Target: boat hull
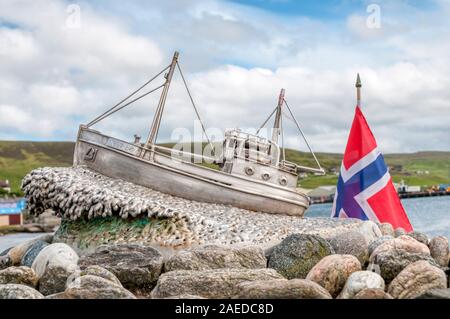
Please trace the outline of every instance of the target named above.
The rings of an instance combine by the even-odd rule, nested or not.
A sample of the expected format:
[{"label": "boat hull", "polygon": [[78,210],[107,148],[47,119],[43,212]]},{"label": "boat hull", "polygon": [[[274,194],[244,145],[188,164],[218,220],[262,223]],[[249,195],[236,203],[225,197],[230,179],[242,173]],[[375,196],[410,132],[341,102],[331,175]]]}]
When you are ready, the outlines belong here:
[{"label": "boat hull", "polygon": [[303,216],[309,205],[309,198],[305,195],[290,189],[252,181],[241,177],[214,170],[177,159],[173,159],[166,155],[143,148],[102,134],[96,131],[81,127],[79,132],[74,155],[74,166],[83,165],[108,177],[117,178],[179,197],[197,201],[229,205],[249,210],[270,213]]}]

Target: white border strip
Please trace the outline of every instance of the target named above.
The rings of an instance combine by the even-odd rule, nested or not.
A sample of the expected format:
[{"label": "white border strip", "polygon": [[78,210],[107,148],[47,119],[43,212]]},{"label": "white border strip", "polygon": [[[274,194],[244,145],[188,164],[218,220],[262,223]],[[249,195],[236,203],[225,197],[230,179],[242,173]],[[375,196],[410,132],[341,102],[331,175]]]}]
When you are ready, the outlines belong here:
[{"label": "white border strip", "polygon": [[369,153],[355,163],[347,170],[342,161],[340,173],[344,182],[344,183],[360,171],[369,165],[374,161],[375,161],[381,153],[377,146]]},{"label": "white border strip", "polygon": [[354,197],[355,199],[369,219],[375,222],[379,222],[378,218],[368,202],[368,199],[374,195],[382,190],[387,185],[391,178],[389,172],[386,172],[384,176],[379,180],[360,193]]}]

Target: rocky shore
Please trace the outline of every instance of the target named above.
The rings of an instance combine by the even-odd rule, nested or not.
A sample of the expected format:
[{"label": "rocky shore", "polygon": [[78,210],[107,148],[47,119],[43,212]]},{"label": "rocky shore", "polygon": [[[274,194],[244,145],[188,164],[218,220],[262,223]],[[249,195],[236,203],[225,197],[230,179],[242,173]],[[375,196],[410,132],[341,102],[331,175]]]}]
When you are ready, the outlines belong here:
[{"label": "rocky shore", "polygon": [[450,298],[449,279],[449,240],[442,236],[430,238],[425,234],[415,232],[407,234],[401,229],[394,230],[391,225],[355,220],[312,219],[251,212],[226,206],[199,203],[177,198],[121,181],[107,178],[82,168],[53,169],[48,168],[33,171],[24,179],[24,189],[29,199],[31,213],[38,215],[51,209],[64,218],[56,234],[38,238],[0,252],[0,298],[72,299],[133,298],[218,298],[233,299],[250,298],[337,299],[377,299]]},{"label": "rocky shore", "polygon": [[88,253],[79,255],[67,244],[53,242],[53,236],[45,236],[19,245],[1,253],[0,262],[0,299],[17,298],[53,299],[138,298],[162,299],[167,298],[193,298],[258,299],[262,298],[325,299],[375,299],[450,298],[449,279],[449,250],[447,237],[436,237],[429,240],[424,234],[414,233],[394,237],[394,232],[383,224],[383,236],[367,241],[360,233],[352,231],[344,233],[327,240],[317,235],[297,233],[288,236],[272,249],[264,250],[260,246],[238,245],[202,245],[176,251],[168,257],[153,247],[137,244],[123,244],[103,245]]}]

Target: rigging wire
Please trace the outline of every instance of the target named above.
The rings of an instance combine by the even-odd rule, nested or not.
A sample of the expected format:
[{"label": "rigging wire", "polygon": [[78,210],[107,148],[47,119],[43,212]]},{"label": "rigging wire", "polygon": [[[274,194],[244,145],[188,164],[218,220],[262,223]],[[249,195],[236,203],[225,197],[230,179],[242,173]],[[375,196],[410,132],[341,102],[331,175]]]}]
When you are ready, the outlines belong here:
[{"label": "rigging wire", "polygon": [[284,141],[284,137],[283,122],[283,118],[281,115],[280,120],[281,135],[282,143],[282,149],[283,161],[286,161],[286,157]]},{"label": "rigging wire", "polygon": [[161,85],[141,95],[136,98],[125,104],[113,111],[99,119],[92,124],[91,125],[95,124],[107,117],[119,111],[129,105],[135,102],[152,93],[158,90],[164,86],[164,84]]},{"label": "rigging wire", "polygon": [[258,135],[260,131],[268,122],[275,113],[277,111],[278,107],[279,106],[275,107],[275,108],[269,116],[259,128],[256,133],[256,135]]},{"label": "rigging wire", "polygon": [[320,170],[323,170],[316,156],[307,140],[305,135],[304,135],[303,131],[300,126],[300,125],[293,114],[286,100],[284,98],[284,102],[291,116],[294,121],[304,140],[309,150],[313,156],[315,161],[318,166]]},{"label": "rigging wire", "polygon": [[[152,78],[142,85],[137,89],[108,110],[102,114],[98,116],[86,125],[89,127],[95,124],[114,113],[118,110],[114,110],[146,86],[154,80],[164,72],[171,66],[169,65]],[[119,109],[119,110],[123,108],[123,107]],[[128,105],[132,103],[127,104]]]},{"label": "rigging wire", "polygon": [[199,113],[193,99],[182,71],[178,62],[177,60],[176,64],[179,71],[185,87],[189,96],[190,99],[193,106],[198,119],[200,122],[203,132],[205,135],[206,139],[207,139],[213,153],[215,153],[215,149],[213,144],[211,142],[206,132],[206,130],[202,121]]},{"label": "rigging wire", "polygon": [[281,115],[280,120],[281,136],[281,146],[283,149],[283,161],[286,161],[286,148],[284,146],[284,137],[283,122],[283,118]]}]

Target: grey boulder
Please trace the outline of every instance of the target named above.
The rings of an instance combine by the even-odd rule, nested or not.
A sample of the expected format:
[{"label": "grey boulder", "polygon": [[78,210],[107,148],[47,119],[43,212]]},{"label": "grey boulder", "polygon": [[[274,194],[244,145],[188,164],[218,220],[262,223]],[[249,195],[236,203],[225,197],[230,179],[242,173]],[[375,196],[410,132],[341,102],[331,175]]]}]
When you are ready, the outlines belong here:
[{"label": "grey boulder", "polygon": [[433,238],[432,238],[429,244],[430,251],[431,255],[437,263],[439,265],[443,267],[447,267],[449,262],[449,244],[448,239],[444,236],[438,236]]},{"label": "grey boulder", "polygon": [[158,279],[163,267],[163,256],[155,249],[148,246],[133,244],[121,244],[117,245],[104,245],[97,247],[93,253],[86,256],[81,257],[79,261],[79,267],[83,270],[90,266],[96,265],[105,268],[116,276],[125,288],[132,289],[138,288],[147,289],[151,289]]},{"label": "grey boulder", "polygon": [[201,271],[181,270],[168,272],[161,275],[156,286],[151,293],[152,298],[166,298],[171,296],[188,295],[192,295],[214,299],[228,299],[238,294],[240,290],[239,285],[241,282],[260,280],[282,279],[282,276],[272,269],[214,269]]},{"label": "grey boulder", "polygon": [[11,258],[7,255],[3,255],[5,256],[0,256],[0,270],[5,269],[13,265]]},{"label": "grey boulder", "polygon": [[332,298],[328,291],[318,284],[312,281],[304,279],[294,279],[290,280],[284,279],[274,279],[272,280],[262,280],[258,281],[244,282],[238,285],[238,293],[232,298],[237,299],[332,299]]},{"label": "grey boulder", "polygon": [[292,234],[286,238],[278,245],[274,248],[269,258],[268,267],[276,270],[287,279],[292,279],[297,278],[304,279],[312,268],[323,258],[334,253],[334,250],[328,242],[320,236],[307,234]]},{"label": "grey boulder", "polygon": [[406,235],[411,237],[415,239],[425,245],[428,245],[429,241],[428,236],[426,234],[416,231],[412,231],[414,232],[407,233]]},{"label": "grey boulder", "polygon": [[355,256],[363,266],[368,261],[369,255],[369,247],[364,236],[360,232],[356,231],[352,231],[350,232],[345,232],[333,237],[328,240],[330,244],[334,250],[336,254],[351,255]]},{"label": "grey boulder", "polygon": [[172,256],[167,260],[164,267],[165,271],[184,270],[200,270],[226,268],[244,268],[251,269],[266,268],[267,262],[264,252],[261,248],[252,246],[234,247],[230,247],[215,245],[206,245],[188,249],[190,250],[183,250]]},{"label": "grey boulder", "polygon": [[384,279],[386,283],[390,283],[402,270],[410,264],[420,260],[425,260],[435,265],[437,265],[430,254],[428,247],[409,236],[404,235],[385,242],[378,246],[373,252],[370,257],[371,264],[378,267],[381,275]]},{"label": "grey boulder", "polygon": [[64,291],[68,278],[78,270],[77,262],[79,257],[71,247],[62,243],[56,243],[45,247],[38,255],[33,262],[32,267],[39,279],[39,291],[45,295],[48,295]]},{"label": "grey boulder", "polygon": [[415,298],[418,299],[450,299],[450,289],[444,289],[440,288],[442,289],[433,289],[429,290],[417,297]]},{"label": "grey boulder", "polygon": [[426,261],[422,260],[411,264],[401,271],[390,284],[388,289],[388,293],[397,299],[412,299],[420,296],[430,290],[435,289],[443,289],[447,288],[447,279],[445,273],[439,268],[432,265]]},{"label": "grey boulder", "polygon": [[44,297],[40,292],[26,285],[16,284],[0,284],[0,299],[43,299]]},{"label": "grey boulder", "polygon": [[374,250],[379,246],[385,242],[395,238],[393,236],[389,236],[385,235],[381,237],[380,237],[376,240],[371,243],[368,248],[369,256],[371,256]]},{"label": "grey boulder", "polygon": [[367,271],[358,271],[351,274],[348,279],[342,291],[338,297],[338,299],[350,299],[354,298],[357,294],[363,290],[368,289],[379,289],[384,291],[385,287],[385,283],[383,278],[378,274],[373,272]]},{"label": "grey boulder", "polygon": [[119,284],[104,278],[92,275],[85,275],[77,278],[68,284],[66,289],[63,294],[56,295],[52,299],[137,299],[134,295]]},{"label": "grey boulder", "polygon": [[34,270],[28,267],[23,266],[17,267],[13,266],[0,271],[0,284],[17,284],[26,285],[35,288],[38,283],[38,278]]},{"label": "grey boulder", "polygon": [[21,260],[21,265],[24,266],[31,267],[35,259],[42,249],[49,245],[47,242],[41,240],[34,242],[27,250]]},{"label": "grey boulder", "polygon": [[120,286],[122,286],[122,285],[118,278],[112,273],[106,269],[97,265],[93,265],[95,266],[89,266],[80,272],[80,276],[84,276],[89,275],[100,277],[110,281]]}]

